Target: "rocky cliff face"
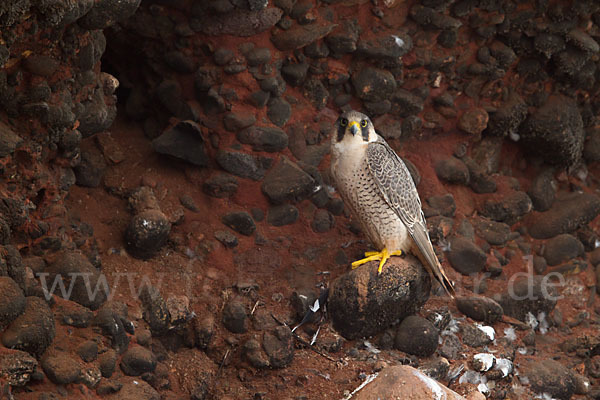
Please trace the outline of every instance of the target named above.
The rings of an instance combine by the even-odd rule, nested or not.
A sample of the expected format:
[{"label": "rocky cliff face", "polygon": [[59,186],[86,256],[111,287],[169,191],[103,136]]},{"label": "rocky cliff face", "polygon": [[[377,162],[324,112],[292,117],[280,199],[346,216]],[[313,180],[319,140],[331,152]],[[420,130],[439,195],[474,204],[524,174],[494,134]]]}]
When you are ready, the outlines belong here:
[{"label": "rocky cliff face", "polygon": [[[595,294],[600,201],[597,195],[600,154],[599,104],[600,6],[593,1],[375,0],[174,0],[4,0],[0,10],[0,387],[17,398],[43,398],[89,391],[115,398],[269,398],[274,390],[293,398],[340,398],[387,364],[410,362],[463,395],[476,389],[494,398],[531,398],[535,393],[568,399],[575,393],[597,398],[596,305]],[[431,281],[414,259],[395,259],[380,278],[367,265],[347,274],[348,263],[369,247],[332,187],[329,171],[329,131],[341,110],[363,110],[406,162],[419,190],[433,241],[462,294],[481,293],[488,297],[467,297],[456,304],[435,295],[427,301]],[[296,349],[294,333],[311,340],[320,318],[293,333],[282,323],[299,322],[320,293],[322,307],[330,284],[333,327],[348,339],[374,334],[373,343],[343,339],[325,322],[314,352]],[[472,320],[492,324],[500,338],[493,339]],[[495,351],[493,358],[473,357],[486,346]],[[564,362],[540,366],[546,358],[560,355]],[[149,277],[149,285],[137,287],[133,277]],[[550,278],[558,279],[558,292],[546,290]],[[135,290],[118,289],[122,275]],[[512,363],[527,365],[517,378]],[[524,270],[539,276],[514,280]],[[462,353],[473,363],[460,370]],[[422,316],[398,321],[419,310]],[[348,363],[340,371],[334,362]],[[91,288],[108,288],[92,295]]]}]

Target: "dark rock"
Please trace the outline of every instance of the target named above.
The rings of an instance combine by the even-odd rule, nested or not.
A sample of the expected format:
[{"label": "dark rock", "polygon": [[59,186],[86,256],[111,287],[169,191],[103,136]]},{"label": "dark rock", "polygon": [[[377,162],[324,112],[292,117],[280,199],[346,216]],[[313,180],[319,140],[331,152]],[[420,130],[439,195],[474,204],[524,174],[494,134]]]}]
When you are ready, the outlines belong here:
[{"label": "dark rock", "polygon": [[[200,31],[210,36],[230,35],[244,37],[249,37],[269,29],[273,26],[280,20],[283,13],[281,9],[273,7],[269,7],[261,10],[256,10],[248,11],[239,9],[235,9],[218,15],[203,13],[195,23],[190,24],[195,31]],[[219,11],[223,12],[223,8]]]},{"label": "dark rock", "polygon": [[[267,115],[270,121],[274,124],[282,128],[287,122],[291,116],[292,108],[290,104],[281,97],[276,97],[270,99],[267,105]],[[287,146],[287,135],[284,133],[286,141]]]},{"label": "dark rock", "polygon": [[216,65],[221,66],[223,66],[229,63],[233,60],[235,56],[234,52],[228,49],[224,48],[218,48],[213,54],[213,58]]},{"label": "dark rock", "polygon": [[512,225],[523,216],[531,211],[532,207],[532,203],[530,197],[524,192],[520,191],[516,191],[498,200],[490,199],[486,200],[481,211],[482,215],[486,216],[493,220],[506,223]]},{"label": "dark rock", "polygon": [[575,383],[574,372],[557,361],[550,359],[532,360],[526,363],[520,370],[520,375],[527,377],[533,390],[539,393],[546,393],[553,398],[566,399],[570,399],[575,390]]},{"label": "dark rock", "polygon": [[13,153],[23,142],[22,138],[18,135],[7,125],[1,122],[0,123],[0,157],[4,157],[9,155]]},{"label": "dark rock", "polygon": [[504,70],[508,70],[511,65],[517,60],[517,56],[513,50],[501,41],[495,40],[489,47],[491,55],[495,58],[498,63],[499,67]]},{"label": "dark rock", "polygon": [[292,64],[288,64],[283,66],[281,70],[281,75],[290,85],[295,86],[301,86],[305,79],[306,79],[309,67],[309,63],[296,63]]},{"label": "dark rock", "polygon": [[482,238],[492,245],[499,246],[504,246],[509,239],[511,233],[510,226],[504,223],[494,221],[481,218],[477,218],[474,224],[477,234]]},{"label": "dark rock", "polygon": [[448,258],[453,268],[462,274],[466,275],[478,273],[484,268],[487,258],[486,254],[473,242],[463,237],[454,237],[450,243],[450,250],[448,254]]},{"label": "dark rock", "polygon": [[215,173],[204,182],[202,186],[203,192],[208,195],[212,197],[219,198],[226,198],[236,193],[238,186],[238,182],[236,178],[228,174],[222,173]]},{"label": "dark rock", "polygon": [[458,39],[458,29],[448,29],[441,31],[437,38],[437,42],[443,47],[449,49],[453,48],[456,44]]},{"label": "dark rock", "polygon": [[182,74],[188,74],[193,73],[196,69],[196,65],[194,60],[182,52],[175,50],[176,51],[171,51],[165,54],[165,61],[167,65],[175,71]]},{"label": "dark rock", "polygon": [[265,175],[266,170],[270,167],[272,160],[267,158],[260,158],[244,153],[227,150],[219,150],[216,157],[217,163],[226,171],[234,175],[258,181],[262,179]]},{"label": "dark rock", "polygon": [[0,353],[0,375],[7,384],[13,387],[21,387],[26,385],[30,380],[38,364],[37,360],[26,352],[4,349]]},{"label": "dark rock", "polygon": [[533,238],[540,239],[548,239],[563,233],[570,233],[592,221],[600,212],[600,199],[595,195],[588,193],[570,193],[561,197],[556,200],[548,211],[540,213],[535,213],[526,219],[526,223],[529,233]]},{"label": "dark rock", "polygon": [[397,65],[401,57],[406,54],[412,49],[413,45],[412,39],[406,33],[398,32],[395,34],[385,34],[371,40],[362,38],[359,41],[357,45],[357,54],[367,59],[380,61],[388,65]]},{"label": "dark rock", "polygon": [[238,245],[238,241],[237,237],[230,232],[228,231],[216,231],[214,234],[215,238],[225,246],[225,247],[229,248],[233,248],[237,246]]},{"label": "dark rock", "polygon": [[345,23],[340,25],[329,34],[327,36],[325,40],[330,50],[337,56],[349,53],[353,53],[357,48],[357,42],[359,38],[360,29],[361,29],[356,20],[349,20]]},{"label": "dark rock", "polygon": [[76,177],[76,184],[80,186],[91,187],[98,187],[102,182],[107,166],[104,157],[101,152],[94,147],[90,149],[82,149],[81,154],[81,162],[73,169]]},{"label": "dark rock", "polygon": [[77,353],[83,361],[87,362],[91,362],[96,360],[98,355],[98,344],[92,340],[88,340],[79,345],[77,349]]},{"label": "dark rock", "polygon": [[237,135],[238,140],[243,143],[252,145],[254,151],[278,152],[286,148],[288,144],[288,138],[286,133],[282,129],[271,127],[265,127],[253,126],[240,131]]},{"label": "dark rock", "polygon": [[259,83],[260,88],[264,91],[268,92],[277,97],[282,96],[286,89],[286,84],[281,76],[276,75],[262,79]]},{"label": "dark rock", "polygon": [[[125,316],[119,315],[110,305],[110,303],[106,303],[98,312],[93,322],[93,326],[98,326],[101,330],[103,334],[111,339],[111,345],[117,352],[121,353],[126,350],[126,349],[129,344],[129,338],[126,333],[123,321]],[[100,357],[100,358],[102,362],[102,357]]]},{"label": "dark rock", "polygon": [[184,100],[181,87],[177,80],[164,80],[155,88],[155,95],[162,105],[173,115],[181,120],[195,120],[196,118],[194,112]]},{"label": "dark rock", "polygon": [[[72,251],[63,251],[56,259],[46,270],[48,274],[48,285],[45,281],[41,284],[47,289],[52,289],[55,282],[59,283],[51,294],[61,296],[67,300],[71,300],[93,310],[97,309],[105,302],[108,295],[109,289],[106,279],[82,254]],[[64,288],[69,288],[70,292],[62,290],[64,284]]]},{"label": "dark rock", "polygon": [[251,365],[256,368],[265,368],[269,367],[269,360],[267,356],[262,348],[261,343],[257,340],[253,338],[248,340],[244,345],[243,348],[245,356],[248,360]]},{"label": "dark rock", "polygon": [[396,82],[394,77],[389,71],[370,67],[367,67],[360,70],[359,72],[352,75],[352,82],[358,97],[367,102],[378,102],[389,99],[396,90]]},{"label": "dark rock", "polygon": [[516,318],[525,322],[528,312],[537,317],[540,312],[544,312],[547,316],[553,310],[559,297],[558,291],[555,284],[549,278],[542,276],[529,276],[510,280],[507,291],[495,298],[502,307],[506,315]]},{"label": "dark rock", "polygon": [[594,54],[600,52],[600,46],[590,35],[583,31],[577,28],[575,28],[567,34],[567,41],[580,49],[586,52]]},{"label": "dark rock", "polygon": [[123,355],[120,364],[121,369],[126,375],[133,376],[139,376],[147,372],[152,372],[156,369],[157,361],[155,355],[149,350],[141,346],[131,346]]},{"label": "dark rock", "polygon": [[401,88],[396,90],[392,96],[391,101],[397,106],[396,111],[400,117],[406,117],[417,114],[423,111],[424,107],[423,100],[419,97],[404,89]]},{"label": "dark rock", "polygon": [[484,322],[488,324],[493,324],[501,319],[504,313],[502,307],[497,302],[490,298],[482,296],[470,296],[468,297],[460,297],[456,299],[456,305],[460,312],[475,320]]},{"label": "dark rock", "polygon": [[406,353],[422,357],[429,357],[437,350],[439,334],[438,331],[432,323],[426,319],[418,316],[408,316],[399,325],[396,333],[395,342],[395,347],[400,350]]},{"label": "dark rock", "polygon": [[194,86],[197,91],[201,93],[206,92],[213,86],[217,84],[221,80],[220,75],[220,70],[212,66],[201,66],[196,72],[194,80]]},{"label": "dark rock", "polygon": [[255,223],[249,213],[242,211],[237,212],[231,212],[223,216],[221,220],[224,224],[232,229],[237,232],[246,236],[252,235],[256,229]]},{"label": "dark rock", "polygon": [[89,326],[91,322],[94,315],[91,310],[77,303],[73,302],[69,302],[58,306],[56,312],[57,315],[62,324],[81,328],[85,328]]},{"label": "dark rock", "polygon": [[315,232],[320,233],[324,233],[330,231],[333,227],[335,223],[335,219],[333,215],[328,211],[323,209],[320,209],[315,212],[315,214],[311,223],[311,227]]},{"label": "dark rock", "polygon": [[285,326],[278,326],[271,332],[265,332],[263,335],[263,341],[262,346],[269,360],[269,366],[273,368],[284,368],[292,362],[294,353],[294,339],[289,327]]},{"label": "dark rock", "polygon": [[215,321],[212,315],[208,315],[202,318],[198,318],[194,319],[195,344],[199,348],[204,350],[208,349],[214,337],[216,329]]},{"label": "dark rock", "polygon": [[332,284],[329,296],[328,307],[335,329],[347,339],[352,339],[374,335],[387,328],[396,321],[414,313],[422,306],[429,296],[431,285],[430,277],[418,261],[410,255],[404,258],[393,257],[388,260],[382,271],[381,275],[377,275],[378,262],[372,262],[351,271],[337,278]]},{"label": "dark rock", "polygon": [[143,318],[148,324],[153,335],[158,336],[165,334],[168,331],[170,322],[172,318],[167,303],[158,289],[152,286],[144,286],[141,292],[140,297],[143,309]]},{"label": "dark rock", "polygon": [[199,212],[200,210],[191,196],[186,194],[183,194],[179,196],[179,200],[182,206],[183,206],[187,209],[193,212]]},{"label": "dark rock", "polygon": [[432,26],[438,29],[442,30],[457,29],[463,25],[460,20],[447,16],[436,11],[432,8],[427,7],[417,4],[410,8],[410,16],[419,24],[425,26]]},{"label": "dark rock", "polygon": [[323,109],[326,105],[328,101],[329,97],[329,93],[327,89],[321,80],[316,78],[311,78],[304,82],[303,89],[303,93],[306,98],[310,101],[317,110]]},{"label": "dark rock", "polygon": [[428,198],[427,202],[432,208],[436,210],[438,214],[443,216],[450,217],[454,217],[456,209],[456,206],[453,195],[449,193],[441,196],[433,196]]},{"label": "dark rock", "polygon": [[[56,112],[63,116],[68,115],[68,120],[77,118],[80,122],[78,129],[84,138],[92,136],[93,134],[107,130],[112,124],[116,116],[116,106],[114,97],[108,104],[103,90],[100,88],[90,95],[88,100],[81,103],[82,106],[76,116],[74,115],[71,117],[68,111],[61,110]],[[62,123],[68,127],[73,125],[64,120]],[[50,114],[49,119],[51,120],[59,116],[53,117]]]},{"label": "dark rock", "polygon": [[270,171],[265,178],[261,187],[262,191],[273,203],[278,204],[288,201],[293,201],[298,202],[311,196],[315,191],[317,184],[314,178],[303,170],[296,164],[284,156],[278,165]]},{"label": "dark rock", "polygon": [[231,132],[236,132],[242,129],[247,128],[251,126],[256,122],[256,118],[254,113],[250,112],[239,112],[235,113],[231,112],[224,115],[223,122],[225,129]]},{"label": "dark rock", "polygon": [[130,0],[126,1],[118,0],[100,0],[102,1],[97,1],[88,13],[78,20],[78,24],[85,29],[91,30],[102,29],[114,24],[115,22],[124,20],[134,14],[139,5],[142,0]]},{"label": "dark rock", "polygon": [[558,265],[576,257],[584,255],[584,248],[582,243],[575,237],[569,234],[562,234],[557,236],[556,236],[546,242],[544,253],[543,255],[546,260],[548,265],[553,266]]},{"label": "dark rock", "polygon": [[127,400],[136,400],[140,399],[149,400],[161,400],[161,397],[157,391],[151,386],[143,380],[135,380],[130,382],[124,383],[122,387],[119,391],[117,397],[118,399]]},{"label": "dark rock", "polygon": [[267,213],[267,222],[274,226],[281,226],[288,225],[294,223],[298,219],[299,215],[299,211],[295,206],[287,204],[280,205],[276,205],[270,207]]},{"label": "dark rock", "polygon": [[268,63],[271,58],[271,52],[269,48],[255,48],[246,54],[246,58],[249,66],[257,66]]},{"label": "dark rock", "polygon": [[109,380],[102,380],[96,389],[96,393],[101,396],[103,396],[119,392],[123,386],[123,384],[117,381]]},{"label": "dark rock", "polygon": [[41,364],[45,374],[53,383],[60,384],[67,384],[76,382],[80,376],[81,372],[81,366],[77,361],[71,358],[68,354],[60,352],[46,357]]},{"label": "dark rock", "polygon": [[463,343],[468,346],[476,348],[485,346],[491,343],[492,339],[488,335],[487,333],[482,330],[479,326],[466,323],[460,324],[461,338]]},{"label": "dark rock", "polygon": [[546,33],[542,32],[535,36],[534,43],[534,48],[539,52],[546,56],[545,57],[549,59],[551,56],[564,50],[566,46],[565,40],[561,36],[551,33]]},{"label": "dark rock", "polygon": [[225,306],[223,310],[222,321],[225,327],[230,331],[234,333],[244,333],[248,331],[249,325],[248,315],[247,314],[245,305],[240,301],[236,299],[231,299]]},{"label": "dark rock", "polygon": [[554,95],[549,97],[545,104],[534,112],[521,126],[519,131],[523,144],[549,164],[570,165],[574,164],[581,158],[585,136],[581,116],[574,100],[564,96]]},{"label": "dark rock", "polygon": [[250,95],[248,98],[248,102],[252,105],[257,108],[261,108],[265,107],[268,102],[270,98],[270,93],[266,91],[260,90],[258,90]]},{"label": "dark rock", "polygon": [[156,255],[166,243],[171,229],[171,225],[167,217],[160,210],[148,210],[135,215],[131,220],[125,232],[125,240],[128,252],[134,257],[144,259],[148,259]]},{"label": "dark rock", "polygon": [[276,48],[281,51],[293,50],[301,48],[306,46],[328,35],[337,25],[332,24],[322,25],[314,24],[310,24],[306,25],[296,25],[286,31],[282,31],[271,36],[271,39]]},{"label": "dark rock", "polygon": [[484,109],[480,108],[473,108],[463,113],[459,119],[457,124],[458,128],[470,134],[474,135],[478,135],[482,133],[487,127],[488,122],[489,118],[488,113]]},{"label": "dark rock", "polygon": [[36,54],[32,54],[24,60],[24,66],[27,70],[33,74],[48,78],[55,74],[55,73],[60,66],[60,62],[57,60],[47,55]]},{"label": "dark rock", "polygon": [[209,162],[209,158],[206,151],[206,143],[199,125],[192,121],[183,121],[166,131],[160,136],[152,141],[153,150],[158,153],[168,155],[191,163],[202,167],[207,166]]},{"label": "dark rock", "polygon": [[99,355],[98,359],[98,363],[101,373],[104,378],[110,378],[114,372],[116,366],[117,358],[117,354],[114,350],[110,349],[105,352]]},{"label": "dark rock", "polygon": [[437,162],[435,166],[435,170],[437,175],[440,179],[449,183],[467,185],[469,182],[469,171],[467,167],[464,162],[459,159],[454,157],[449,157],[451,158],[444,159]]},{"label": "dark rock", "polygon": [[0,331],[4,330],[9,324],[25,311],[26,300],[21,289],[14,280],[6,276],[0,276]]},{"label": "dark rock", "polygon": [[536,211],[547,211],[552,205],[556,195],[558,185],[554,178],[553,170],[547,168],[535,177],[532,182],[528,194],[531,199],[533,206]]},{"label": "dark rock", "polygon": [[512,136],[517,133],[519,127],[527,116],[527,105],[519,95],[515,93],[511,93],[509,99],[499,108],[494,112],[489,115],[489,121],[485,132],[497,136]]}]

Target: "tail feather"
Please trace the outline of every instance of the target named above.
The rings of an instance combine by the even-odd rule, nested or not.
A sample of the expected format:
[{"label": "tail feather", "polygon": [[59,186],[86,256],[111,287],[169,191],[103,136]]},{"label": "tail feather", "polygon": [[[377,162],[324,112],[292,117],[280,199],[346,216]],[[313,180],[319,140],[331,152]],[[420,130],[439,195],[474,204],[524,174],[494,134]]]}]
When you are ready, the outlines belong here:
[{"label": "tail feather", "polygon": [[426,268],[441,285],[451,298],[455,299],[455,290],[453,284],[447,276],[435,253],[428,234],[426,228],[416,223],[414,231],[411,236],[418,250],[417,255]]}]

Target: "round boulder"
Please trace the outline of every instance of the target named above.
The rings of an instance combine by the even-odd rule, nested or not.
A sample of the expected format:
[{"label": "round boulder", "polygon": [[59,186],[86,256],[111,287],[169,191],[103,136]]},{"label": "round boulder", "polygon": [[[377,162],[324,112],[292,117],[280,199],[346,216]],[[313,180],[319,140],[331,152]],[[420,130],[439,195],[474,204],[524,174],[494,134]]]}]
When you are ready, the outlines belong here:
[{"label": "round boulder", "polygon": [[431,355],[436,351],[438,344],[439,333],[433,324],[428,320],[418,316],[409,316],[402,321],[398,328],[395,339],[395,347],[403,352],[414,355],[423,357],[427,357]]},{"label": "round boulder", "polygon": [[130,222],[125,234],[125,238],[128,250],[131,255],[137,258],[146,259],[150,258],[157,254],[166,242],[170,233],[171,225],[167,218],[161,211],[155,210],[147,210],[134,216]]}]

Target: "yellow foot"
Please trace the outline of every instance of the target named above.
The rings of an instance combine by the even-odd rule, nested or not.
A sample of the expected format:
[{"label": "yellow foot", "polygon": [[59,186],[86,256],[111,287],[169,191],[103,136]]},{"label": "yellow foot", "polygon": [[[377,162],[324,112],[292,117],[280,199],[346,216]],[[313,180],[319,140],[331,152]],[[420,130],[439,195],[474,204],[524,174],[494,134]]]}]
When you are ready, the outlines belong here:
[{"label": "yellow foot", "polygon": [[356,261],[352,263],[352,269],[354,269],[361,265],[371,261],[379,260],[380,261],[378,270],[378,274],[381,274],[383,266],[387,260],[391,256],[399,256],[403,253],[400,249],[392,252],[388,252],[387,248],[385,248],[380,252],[365,252],[365,258]]}]

